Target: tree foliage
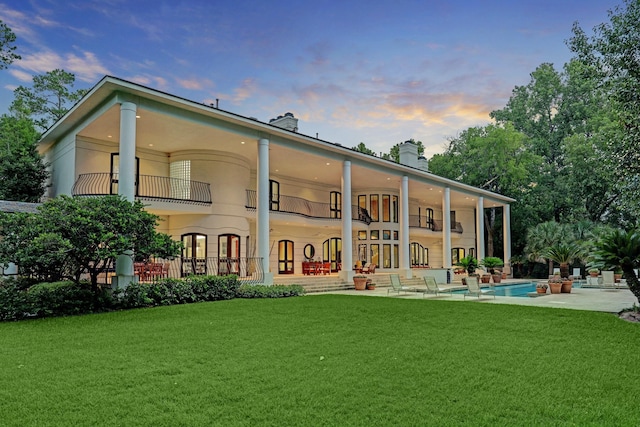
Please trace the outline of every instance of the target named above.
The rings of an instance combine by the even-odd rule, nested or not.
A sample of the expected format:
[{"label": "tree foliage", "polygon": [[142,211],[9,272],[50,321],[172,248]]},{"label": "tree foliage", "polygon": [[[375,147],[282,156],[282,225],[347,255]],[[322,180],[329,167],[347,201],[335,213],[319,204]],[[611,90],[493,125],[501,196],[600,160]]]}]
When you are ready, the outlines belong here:
[{"label": "tree foliage", "polygon": [[16,48],[15,44],[16,37],[12,30],[0,19],[0,70],[5,69],[13,62],[17,60],[21,59],[21,57],[15,53]]},{"label": "tree foliage", "polygon": [[19,116],[30,116],[38,128],[43,131],[47,129],[64,115],[87,91],[83,89],[73,90],[75,75],[60,69],[56,69],[41,75],[34,76],[32,87],[19,86],[14,92],[14,100],[10,108],[13,113]]},{"label": "tree foliage", "polygon": [[49,175],[42,157],[37,151],[37,142],[39,135],[30,119],[26,117],[18,117],[4,115],[0,117],[0,175],[2,179],[2,185],[0,185],[0,200],[7,200],[29,202],[39,202],[44,193]]},{"label": "tree foliage", "polygon": [[89,274],[93,289],[97,290],[98,275],[113,267],[116,257],[131,250],[137,259],[146,259],[153,256],[170,257],[178,254],[181,244],[171,239],[168,235],[156,232],[158,217],[146,211],[139,201],[131,203],[119,196],[111,196],[88,198],[75,198],[61,196],[43,203],[36,214],[0,214],[0,232],[4,237],[0,241],[0,263],[12,262],[18,265],[20,274],[34,277],[40,280],[52,280],[71,279],[78,283],[83,273]]},{"label": "tree foliage", "polygon": [[376,153],[372,150],[367,147],[366,146],[363,142],[361,142],[356,146],[351,148],[354,150],[365,154],[376,156]]},{"label": "tree foliage", "polygon": [[[382,154],[381,158],[394,161],[399,164],[400,160],[399,148],[402,143],[397,143],[390,149],[389,153]],[[418,151],[418,156],[422,156],[424,153],[424,146],[422,141],[416,141],[412,138],[405,142],[410,142],[417,145]]]}]

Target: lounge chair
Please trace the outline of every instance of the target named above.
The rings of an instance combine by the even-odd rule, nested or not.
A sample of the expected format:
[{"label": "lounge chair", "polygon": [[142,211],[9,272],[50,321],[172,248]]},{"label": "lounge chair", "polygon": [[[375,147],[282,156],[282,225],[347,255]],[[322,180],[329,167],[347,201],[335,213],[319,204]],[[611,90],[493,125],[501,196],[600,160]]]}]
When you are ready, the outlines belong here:
[{"label": "lounge chair", "polygon": [[574,268],[572,274],[572,278],[575,280],[580,280],[582,279],[581,270],[580,268]]},{"label": "lounge chair", "polygon": [[423,292],[423,297],[427,294],[434,294],[437,296],[442,293],[447,293],[451,296],[451,289],[440,288],[436,282],[435,278],[431,276],[424,276],[423,279],[426,285],[426,289],[422,289],[419,291]]},{"label": "lounge chair", "polygon": [[376,264],[371,263],[367,263],[362,269],[362,273],[367,274],[371,274],[375,273]]},{"label": "lounge chair", "polygon": [[614,271],[603,271],[601,272],[602,276],[602,289],[619,289],[618,283],[617,285],[615,281]]},{"label": "lounge chair", "polygon": [[391,283],[391,288],[387,289],[387,293],[393,292],[397,292],[399,296],[401,291],[402,292],[417,292],[416,288],[411,287],[402,285],[401,283],[400,276],[397,274],[392,274],[390,275]]},{"label": "lounge chair", "polygon": [[495,291],[492,289],[483,289],[481,288],[477,277],[466,277],[466,281],[468,289],[467,290],[463,297],[465,300],[467,295],[474,295],[478,297],[479,300],[482,295],[493,295],[495,300]]}]

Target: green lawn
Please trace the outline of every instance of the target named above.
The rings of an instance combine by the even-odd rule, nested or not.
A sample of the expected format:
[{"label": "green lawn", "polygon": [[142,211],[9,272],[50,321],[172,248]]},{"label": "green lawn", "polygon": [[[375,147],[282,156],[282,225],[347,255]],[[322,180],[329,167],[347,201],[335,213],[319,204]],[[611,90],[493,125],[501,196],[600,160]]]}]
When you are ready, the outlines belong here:
[{"label": "green lawn", "polygon": [[636,398],[640,374],[640,325],[625,322],[610,314],[568,310],[462,302],[326,295],[283,299],[233,300],[73,317],[0,324],[0,426],[71,426],[322,425],[340,426],[353,425],[639,425],[640,411]]}]

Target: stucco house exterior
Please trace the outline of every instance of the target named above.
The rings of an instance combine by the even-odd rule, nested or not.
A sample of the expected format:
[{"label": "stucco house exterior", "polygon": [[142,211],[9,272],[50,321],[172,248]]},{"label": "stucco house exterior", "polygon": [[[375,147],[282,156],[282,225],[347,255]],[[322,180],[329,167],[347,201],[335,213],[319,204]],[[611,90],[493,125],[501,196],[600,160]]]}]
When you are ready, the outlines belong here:
[{"label": "stucco house exterior", "polygon": [[[510,259],[510,234],[509,205],[513,199],[437,176],[428,172],[426,159],[417,156],[417,147],[409,142],[400,145],[400,164],[358,152],[344,146],[298,133],[298,121],[290,112],[266,123],[109,76],[103,78],[61,119],[44,134],[38,147],[50,165],[51,181],[48,197],[61,195],[90,196],[119,193],[129,200],[142,199],[147,209],[163,218],[158,229],[183,242],[185,247],[177,269],[182,273],[235,273],[270,285],[280,275],[307,274],[309,265],[325,266],[324,272],[349,280],[360,266],[369,263],[377,265],[377,271],[398,273],[407,278],[417,275],[426,268],[449,269],[460,257],[470,254],[484,258],[484,225],[478,213],[491,206],[504,209],[504,260]],[[116,271],[121,280],[129,280],[133,275],[131,262],[119,259]]]}]

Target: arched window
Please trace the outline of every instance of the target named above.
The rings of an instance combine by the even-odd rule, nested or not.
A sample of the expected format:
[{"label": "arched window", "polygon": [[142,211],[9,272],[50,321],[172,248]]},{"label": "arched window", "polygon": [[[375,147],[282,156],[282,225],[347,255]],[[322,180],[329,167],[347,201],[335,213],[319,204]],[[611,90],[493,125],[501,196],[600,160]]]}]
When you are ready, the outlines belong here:
[{"label": "arched window", "polygon": [[323,262],[330,262],[330,268],[332,272],[338,272],[341,268],[341,257],[342,245],[341,238],[334,237],[326,240],[323,243]]},{"label": "arched window", "polygon": [[223,234],[218,236],[218,273],[221,275],[234,274],[238,275],[240,271],[240,236],[233,234]]},{"label": "arched window", "polygon": [[183,244],[181,263],[181,272],[183,276],[194,274],[207,274],[207,235],[196,233],[188,233],[181,236],[181,240]]},{"label": "arched window", "polygon": [[420,243],[416,242],[412,242],[410,245],[410,259],[411,267],[427,267],[429,263],[428,252],[428,248],[423,247]]}]

